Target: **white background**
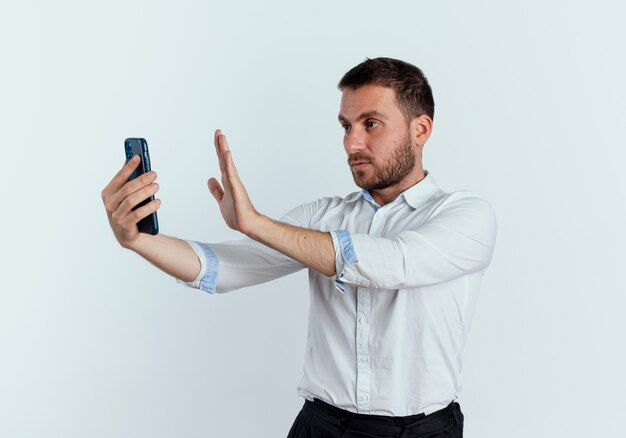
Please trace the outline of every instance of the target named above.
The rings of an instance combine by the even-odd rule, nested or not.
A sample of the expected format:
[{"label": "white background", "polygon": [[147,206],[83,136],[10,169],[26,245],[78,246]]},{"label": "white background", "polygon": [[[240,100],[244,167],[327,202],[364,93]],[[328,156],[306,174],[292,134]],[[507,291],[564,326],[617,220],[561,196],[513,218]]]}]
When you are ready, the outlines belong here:
[{"label": "white background", "polygon": [[335,85],[346,71],[367,57],[390,56],[421,66],[432,84],[436,103],[434,132],[424,151],[424,165],[444,190],[472,189],[484,196],[496,210],[500,230],[493,262],[485,277],[465,357],[463,406],[467,438],[618,436],[623,426],[626,356],[624,349],[625,262],[624,123],[626,116],[625,9],[619,1],[326,2],[124,1],[1,2],[0,11],[0,178],[1,220],[0,331],[0,437],[284,437],[303,402],[295,393],[302,369],[308,304],[305,271],[265,285],[217,296],[183,287],[133,253],[119,248],[110,230],[99,193],[123,163],[123,138],[133,136],[146,137],[161,188],[159,217],[162,233],[209,242],[238,237],[224,226],[205,182],[218,171],[212,144],[213,131],[220,127],[228,137],[241,175],[258,210],[275,218],[304,201],[355,191],[345,159],[337,116],[341,96]]}]

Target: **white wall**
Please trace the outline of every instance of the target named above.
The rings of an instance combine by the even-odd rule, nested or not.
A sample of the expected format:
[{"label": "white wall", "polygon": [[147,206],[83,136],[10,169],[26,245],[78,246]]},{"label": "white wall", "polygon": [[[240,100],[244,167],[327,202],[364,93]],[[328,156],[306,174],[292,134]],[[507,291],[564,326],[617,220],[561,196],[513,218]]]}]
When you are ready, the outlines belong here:
[{"label": "white wall", "polygon": [[0,437],[284,437],[303,402],[296,394],[303,359],[308,300],[305,272],[272,283],[216,297],[183,287],[135,255],[116,246],[99,193],[123,162],[122,140],[130,135],[147,137],[161,187],[159,216],[162,233],[209,242],[238,237],[224,226],[205,182],[218,171],[212,145],[213,130],[221,127],[227,135],[240,172],[258,209],[275,218],[299,203],[355,190],[345,161],[337,115],[340,98],[336,85],[342,74],[367,57],[386,56],[400,58],[421,66],[430,80],[436,100],[435,131],[424,151],[425,166],[445,190],[473,189],[490,201],[498,213],[499,233],[495,256],[486,277],[467,349],[462,403],[468,438],[615,436],[625,404],[624,281],[624,122],[626,118],[623,7],[618,1],[310,2],[302,7],[294,2],[109,1],[100,2],[58,1],[4,2],[0,7],[0,146],[1,251],[0,306]]}]

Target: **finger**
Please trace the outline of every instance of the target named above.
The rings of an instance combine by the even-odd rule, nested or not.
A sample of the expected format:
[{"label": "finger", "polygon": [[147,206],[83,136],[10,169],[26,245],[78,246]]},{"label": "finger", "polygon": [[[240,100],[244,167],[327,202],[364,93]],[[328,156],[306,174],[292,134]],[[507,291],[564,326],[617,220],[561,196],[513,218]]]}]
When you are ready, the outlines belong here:
[{"label": "finger", "polygon": [[221,129],[217,129],[214,134],[214,144],[217,151],[218,145],[218,139],[220,135],[222,135]]},{"label": "finger", "polygon": [[224,135],[222,133],[220,129],[216,130],[215,135],[214,142],[217,156],[220,170],[223,174],[225,170],[224,165],[224,164],[221,152],[220,143],[220,137]]},{"label": "finger", "polygon": [[230,150],[228,142],[226,138],[226,136],[222,135],[220,137],[220,156],[222,160],[222,164],[227,174],[229,170],[228,163],[230,154]]},{"label": "finger", "polygon": [[135,225],[142,219],[157,211],[161,204],[161,200],[157,198],[143,206],[133,211],[127,215],[124,221],[124,225],[128,227],[128,226]]},{"label": "finger", "polygon": [[130,195],[148,186],[156,180],[157,176],[156,172],[151,171],[138,177],[126,183],[116,192],[110,197],[108,204],[111,208],[115,209],[122,201]]},{"label": "finger", "polygon": [[106,201],[106,197],[110,196],[113,193],[117,192],[128,180],[130,176],[140,163],[141,159],[140,155],[134,155],[131,159],[127,161],[102,191],[102,195],[103,201]]},{"label": "finger", "polygon": [[217,154],[219,146],[218,145],[218,139],[220,134],[220,130],[218,129],[217,129],[214,134],[214,146]]},{"label": "finger", "polygon": [[121,217],[125,216],[134,208],[139,204],[154,194],[159,190],[159,186],[157,183],[153,183],[148,185],[126,197],[123,200],[116,211],[116,214]]},{"label": "finger", "polygon": [[229,146],[225,135],[221,134],[219,138],[219,154],[221,162],[222,170],[223,172],[227,172],[225,154],[225,152],[229,150]]},{"label": "finger", "polygon": [[219,140],[219,145],[218,145],[220,161],[220,166],[222,174],[222,183],[225,190],[230,190],[231,186],[230,180],[232,176],[229,173],[229,169],[227,166],[227,156],[230,152],[228,141],[224,135],[220,135]]},{"label": "finger", "polygon": [[223,150],[223,158],[225,163],[226,173],[227,173],[229,182],[231,185],[236,182],[240,185],[242,185],[236,166],[232,157],[232,153],[228,146],[227,141]]},{"label": "finger", "polygon": [[224,152],[225,165],[227,172],[228,177],[231,184],[235,183],[240,183],[240,179],[236,167],[232,158],[232,154],[230,150]]},{"label": "finger", "polygon": [[230,150],[229,145],[227,139],[225,135],[221,134],[219,138],[220,142],[220,148],[222,152],[224,152]]},{"label": "finger", "polygon": [[224,191],[221,187],[218,181],[214,178],[210,178],[208,182],[208,187],[211,193],[218,202],[222,201],[224,195]]},{"label": "finger", "polygon": [[236,200],[240,201],[249,200],[248,194],[246,189],[238,174],[236,167],[233,160],[231,151],[226,151],[225,157],[227,169],[228,186],[232,197]]}]

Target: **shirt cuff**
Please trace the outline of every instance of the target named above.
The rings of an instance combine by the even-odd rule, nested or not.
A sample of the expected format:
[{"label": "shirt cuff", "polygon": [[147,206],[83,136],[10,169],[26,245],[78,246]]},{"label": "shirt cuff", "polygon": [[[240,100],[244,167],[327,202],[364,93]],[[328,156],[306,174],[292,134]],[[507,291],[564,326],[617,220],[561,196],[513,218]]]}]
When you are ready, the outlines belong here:
[{"label": "shirt cuff", "polygon": [[338,230],[330,233],[335,251],[335,256],[336,274],[335,285],[337,290],[342,293],[345,293],[345,284],[341,279],[343,278],[346,265],[350,265],[358,263],[358,259],[353,246],[351,234],[345,230]]},{"label": "shirt cuff", "polygon": [[179,279],[175,279],[178,283],[186,285],[190,287],[202,290],[212,294],[216,293],[216,286],[219,269],[219,260],[209,246],[203,243],[189,240],[185,240],[195,252],[200,262],[200,271],[197,277],[193,281],[187,282]]}]

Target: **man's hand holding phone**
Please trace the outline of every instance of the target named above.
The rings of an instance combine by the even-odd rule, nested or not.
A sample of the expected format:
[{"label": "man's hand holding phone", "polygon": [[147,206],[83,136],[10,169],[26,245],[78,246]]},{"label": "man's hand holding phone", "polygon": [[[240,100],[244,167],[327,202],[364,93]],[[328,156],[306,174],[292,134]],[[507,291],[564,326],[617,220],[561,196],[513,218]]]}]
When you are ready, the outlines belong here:
[{"label": "man's hand holding phone", "polygon": [[154,171],[148,172],[130,181],[127,181],[140,164],[141,160],[140,155],[136,155],[125,164],[102,191],[101,195],[108,217],[110,225],[116,238],[123,248],[132,248],[133,243],[139,239],[140,235],[137,223],[157,211],[161,203],[159,199],[155,199],[138,208],[133,209],[139,204],[157,192],[159,188],[155,181],[157,176]]}]

